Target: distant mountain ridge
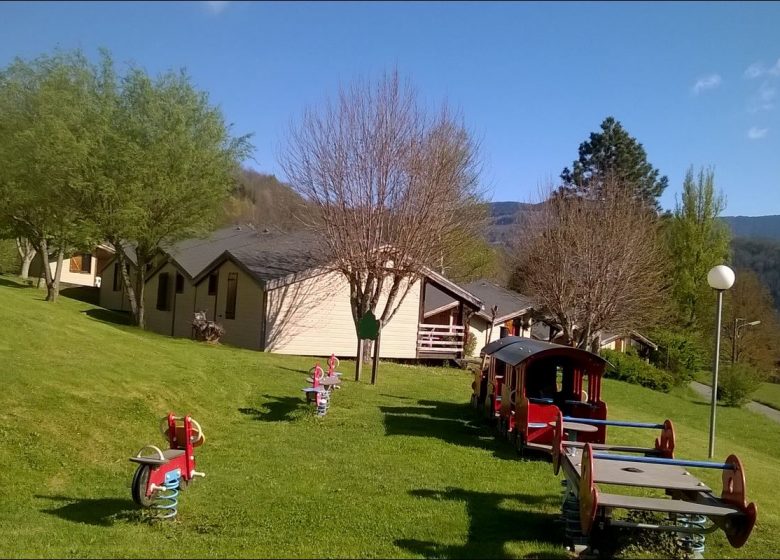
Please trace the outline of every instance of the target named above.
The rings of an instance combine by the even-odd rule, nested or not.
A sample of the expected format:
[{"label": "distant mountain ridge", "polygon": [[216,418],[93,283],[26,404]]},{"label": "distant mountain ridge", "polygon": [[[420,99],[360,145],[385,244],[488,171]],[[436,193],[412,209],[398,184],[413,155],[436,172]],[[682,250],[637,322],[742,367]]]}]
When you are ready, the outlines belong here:
[{"label": "distant mountain ridge", "polygon": [[[489,202],[490,214],[489,224],[486,233],[487,240],[491,243],[505,244],[511,237],[513,228],[518,222],[518,218],[525,212],[532,212],[537,208],[537,204],[509,201]],[[735,238],[746,238],[776,240],[780,241],[780,215],[767,215],[765,216],[725,216],[721,218],[729,225]]]},{"label": "distant mountain ridge", "polygon": [[730,227],[733,233],[734,237],[759,238],[765,239],[780,240],[780,215],[768,215],[764,216],[725,216],[722,218]]}]

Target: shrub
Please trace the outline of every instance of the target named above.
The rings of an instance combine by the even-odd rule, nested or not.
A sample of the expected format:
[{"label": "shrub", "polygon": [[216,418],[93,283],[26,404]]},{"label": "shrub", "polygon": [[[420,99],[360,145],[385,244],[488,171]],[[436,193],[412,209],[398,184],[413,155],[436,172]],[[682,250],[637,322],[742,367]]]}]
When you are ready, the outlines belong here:
[{"label": "shrub", "polygon": [[741,406],[750,400],[750,396],[758,389],[764,378],[759,371],[747,364],[738,363],[731,366],[727,366],[719,373],[718,386],[718,399],[727,406]]},{"label": "shrub", "polygon": [[477,339],[473,332],[469,331],[467,339],[464,346],[464,353],[465,357],[472,356],[476,348],[477,343]]},{"label": "shrub", "polygon": [[667,370],[673,375],[676,384],[681,385],[691,381],[694,377],[694,372],[702,368],[708,362],[699,335],[694,333],[664,329],[656,329],[650,333],[651,339],[658,344],[658,349],[651,352],[650,357],[651,363],[657,367]]},{"label": "shrub", "polygon": [[610,363],[605,374],[606,377],[625,381],[663,392],[669,392],[674,382],[672,375],[667,372],[657,368],[641,359],[634,353],[623,353],[608,349],[601,351],[601,355]]}]

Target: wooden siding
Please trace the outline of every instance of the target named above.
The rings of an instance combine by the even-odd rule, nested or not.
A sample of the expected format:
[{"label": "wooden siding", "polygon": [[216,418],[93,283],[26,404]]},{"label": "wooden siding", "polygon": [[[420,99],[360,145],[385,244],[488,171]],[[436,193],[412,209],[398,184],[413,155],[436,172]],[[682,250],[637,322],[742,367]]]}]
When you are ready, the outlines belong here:
[{"label": "wooden siding", "polygon": [[[195,303],[195,288],[189,280],[172,264],[168,263],[155,273],[153,277],[146,282],[144,296],[146,329],[165,335],[179,337],[191,338],[192,333],[191,323],[193,319]],[[168,287],[169,292],[168,296],[169,310],[157,310],[158,280],[161,273],[169,274]],[[176,274],[181,274],[183,278],[183,290],[180,294],[175,293],[176,281]]]},{"label": "wooden siding", "polygon": [[117,279],[119,291],[113,291],[114,281],[114,272],[116,259],[112,259],[103,270],[100,274],[101,278],[101,285],[99,291],[99,305],[107,309],[125,311],[130,311],[130,306],[129,299],[125,291],[123,282],[121,278]]},{"label": "wooden siding", "polygon": [[[218,274],[217,298],[208,295],[208,278],[204,279],[198,286],[198,301],[207,301],[211,304],[208,314],[212,314],[216,306],[216,321],[224,327],[225,333],[220,342],[257,350],[263,349],[261,340],[263,325],[262,309],[263,305],[263,289],[242,270],[237,267],[233,262],[227,261],[214,271]],[[230,273],[237,273],[235,319],[228,319],[225,316],[228,288],[228,277]]]},{"label": "wooden siding", "polygon": [[[92,255],[90,272],[70,272],[70,257],[64,257],[60,277],[60,282],[74,285],[89,286],[91,287],[95,285],[95,278],[97,274],[98,261],[96,256]],[[43,277],[43,264],[39,253],[36,255],[31,264],[29,272],[29,277],[34,278]],[[53,278],[56,270],[56,257],[48,263]],[[82,255],[75,255],[79,257]]]},{"label": "wooden siding", "polygon": [[[349,286],[346,280],[340,273],[332,272],[269,291],[267,307],[267,350],[277,353],[324,356],[334,353],[340,357],[355,357],[357,341],[350,305]],[[383,329],[379,356],[386,358],[416,358],[416,345],[420,298],[420,282],[415,282],[395,315]],[[377,309],[383,309],[385,297],[380,299]]]}]

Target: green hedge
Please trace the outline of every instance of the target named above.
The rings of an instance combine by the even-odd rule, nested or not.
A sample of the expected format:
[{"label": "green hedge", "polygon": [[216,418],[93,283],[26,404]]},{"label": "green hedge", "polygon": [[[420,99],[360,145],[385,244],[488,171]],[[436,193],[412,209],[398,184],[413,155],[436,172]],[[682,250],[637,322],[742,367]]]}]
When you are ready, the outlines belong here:
[{"label": "green hedge", "polygon": [[634,353],[623,353],[607,349],[601,351],[601,355],[611,364],[607,367],[606,377],[620,380],[639,385],[662,392],[669,392],[674,384],[674,377],[667,372],[657,368],[641,359]]}]

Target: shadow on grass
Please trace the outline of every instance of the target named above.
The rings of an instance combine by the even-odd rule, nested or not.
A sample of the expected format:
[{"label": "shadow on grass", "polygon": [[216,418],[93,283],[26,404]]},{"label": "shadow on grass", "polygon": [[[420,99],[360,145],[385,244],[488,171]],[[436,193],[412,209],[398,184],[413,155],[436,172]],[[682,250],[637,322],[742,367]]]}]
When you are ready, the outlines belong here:
[{"label": "shadow on grass", "polygon": [[127,499],[107,498],[80,499],[63,496],[50,496],[36,495],[36,497],[66,503],[58,507],[47,509],[41,511],[75,523],[82,523],[97,526],[107,527],[112,525],[116,520],[134,519],[138,517],[137,508],[133,502]]},{"label": "shadow on grass", "polygon": [[307,409],[307,404],[303,398],[295,397],[278,397],[270,395],[263,395],[263,398],[268,400],[260,405],[261,408],[246,407],[237,409],[241,413],[253,417],[253,420],[269,422],[288,422],[294,420],[298,417],[298,412]]},{"label": "shadow on grass", "polygon": [[419,400],[416,406],[379,406],[380,411],[384,414],[385,435],[401,435],[438,438],[448,443],[492,451],[495,457],[509,460],[518,459],[517,453],[509,443],[496,437],[494,429],[489,426],[477,422],[473,410],[468,403],[461,404],[435,401]]},{"label": "shadow on grass", "polygon": [[99,308],[97,309],[90,309],[82,312],[87,316],[98,321],[110,324],[119,325],[131,325],[130,317],[128,312],[115,311]]},{"label": "shadow on grass", "polygon": [[60,290],[60,295],[66,298],[76,300],[95,305],[99,305],[99,289],[95,287],[81,286],[72,286]]},{"label": "shadow on grass", "polygon": [[463,502],[469,519],[469,528],[466,541],[462,546],[410,539],[398,539],[394,543],[401,548],[424,557],[465,558],[506,558],[511,556],[504,550],[508,541],[525,541],[542,542],[561,545],[561,553],[557,555],[548,553],[542,556],[534,554],[528,556],[535,558],[567,558],[563,545],[562,529],[554,524],[559,514],[534,512],[540,505],[558,506],[558,497],[520,494],[507,494],[471,491],[458,488],[449,488],[443,491],[420,489],[409,492],[414,496],[425,499]]},{"label": "shadow on grass", "polygon": [[22,289],[26,289],[35,288],[34,285],[23,284],[0,276],[0,286],[12,288]]}]

